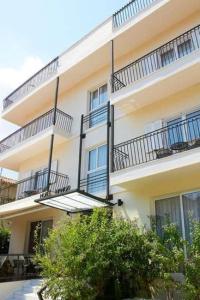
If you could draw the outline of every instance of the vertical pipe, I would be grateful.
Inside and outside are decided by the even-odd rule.
[[[114,133],[115,135],[114,126],[114,105],[111,105],[111,172],[114,172]]]
[[[78,185],[78,190],[80,190],[81,173],[81,169],[82,157],[82,144],[83,140],[82,142],[83,138],[83,120],[84,116],[82,113],[81,118],[80,134],[79,154],[79,158],[78,171],[78,180],[77,187]]]
[[[109,199],[110,193],[110,102],[108,102],[107,107],[107,187],[106,191],[107,195],[107,199]]]
[[[49,159],[48,163],[48,167],[47,182],[47,190],[49,193],[50,181],[51,170],[52,160],[53,153],[54,139],[54,134],[51,135],[50,144]],[[58,99],[59,83],[59,77],[57,77],[56,84],[55,96],[54,101],[54,105],[53,122],[54,127],[56,123],[56,117],[57,105]]]
[[[57,124],[56,123],[56,117],[57,113],[56,115],[57,109],[58,96],[59,88],[59,81],[60,81],[59,77],[57,77],[56,84],[55,99],[54,104],[54,108],[53,121],[53,125]]]
[[[111,91],[113,94],[114,90],[114,42],[115,41],[111,40]]]

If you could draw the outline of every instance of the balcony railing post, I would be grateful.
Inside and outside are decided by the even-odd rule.
[[[114,93],[114,40],[112,40],[111,43],[111,93]]]

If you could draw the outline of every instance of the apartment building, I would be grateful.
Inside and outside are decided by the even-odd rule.
[[[0,218],[9,222],[11,227],[10,256],[18,254],[17,259],[30,255],[34,252],[34,230],[40,224],[40,240],[42,241],[51,227],[64,217],[71,217],[75,213],[84,213],[98,207],[112,207],[115,213],[125,218],[133,220],[137,219],[140,225],[150,226],[150,216],[156,216],[158,229],[164,221],[166,215],[179,226],[184,238],[190,239],[189,215],[200,219],[200,66],[200,0],[133,0],[34,75],[4,99],[3,104],[2,118],[20,126],[18,130],[0,142],[0,166],[20,172],[17,184],[16,201],[0,206]]]

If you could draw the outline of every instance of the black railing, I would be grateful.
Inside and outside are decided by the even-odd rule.
[[[69,177],[66,175],[53,171],[50,172],[50,176],[49,185],[48,184],[48,170],[44,170],[46,171],[40,171],[35,173],[34,175],[27,178],[21,180],[15,183],[17,187],[17,191],[15,200],[18,200],[40,194],[55,194],[63,192],[67,190],[69,190]],[[12,191],[13,187],[14,184],[10,184],[9,186],[0,189],[0,198],[2,194],[3,196],[7,195],[7,198],[10,198],[10,195]],[[38,198],[40,198],[39,195]]]
[[[177,153],[200,147],[200,113],[193,117],[187,118],[186,120],[175,122],[172,124],[144,135],[135,138],[119,144],[114,146],[113,155],[113,159],[114,171],[115,171],[135,166],[155,160],[170,156]]]
[[[133,0],[128,3],[128,4],[124,6],[118,11],[113,15],[113,27],[114,29],[119,27],[123,25],[125,23],[130,20],[139,13],[144,10],[148,7],[154,2],[157,0]]]
[[[0,154],[17,145],[34,136],[53,125],[54,115],[54,108],[46,113],[36,119],[35,119],[23,127],[19,129],[12,134],[1,141],[0,142]],[[69,115],[58,109],[56,111],[56,127],[57,127],[64,130],[68,135],[71,131],[71,129],[73,118]]]
[[[119,70],[112,75],[112,91],[115,92],[122,88],[127,86],[149,75],[183,57],[191,53],[200,48],[200,24],[194,28],[188,31],[155,50],[140,58],[130,64]]]
[[[34,261],[33,256],[25,254],[0,254],[0,282],[31,279],[38,278],[40,277],[40,269]]]
[[[5,109],[9,106],[28,94],[38,87],[43,83],[49,79],[54,75],[56,74],[58,69],[59,57],[57,57],[26,81],[10,94],[3,100],[3,109]]]
[[[106,169],[104,169],[91,173],[89,173],[86,178],[80,180],[80,189],[88,193],[93,194],[98,194],[98,193],[102,194],[106,193],[107,177],[107,173]]]
[[[89,127],[90,128],[97,126],[97,125],[102,123],[106,123],[107,119],[108,110],[108,106],[107,104],[91,112],[87,115],[83,117],[83,122],[84,128],[86,131]]]

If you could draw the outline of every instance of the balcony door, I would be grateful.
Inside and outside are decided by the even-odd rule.
[[[29,239],[28,250],[29,254],[34,254],[36,245],[42,245],[45,239],[48,235],[50,229],[52,229],[53,225],[53,220],[44,220],[46,221],[41,221],[31,222],[30,227]],[[36,233],[37,231],[37,235]]]
[[[104,85],[98,88],[91,92],[90,93],[90,113],[91,117],[90,118],[90,122],[89,126],[90,128],[95,126],[105,121],[106,119],[106,112],[104,113],[98,113],[98,110],[105,105],[108,101],[108,95],[107,84]]]
[[[88,182],[88,186],[87,188],[89,193],[93,194],[104,191],[106,187],[106,165],[107,149],[107,145],[102,145],[90,151],[89,150],[88,169],[88,173],[87,178]]]
[[[193,221],[200,221],[200,191],[194,191],[196,192],[186,193],[172,197],[159,200],[155,201],[156,216],[157,224],[157,230],[160,235],[162,235],[163,227],[167,222],[170,222],[176,224],[183,238],[191,242],[192,225]]]

